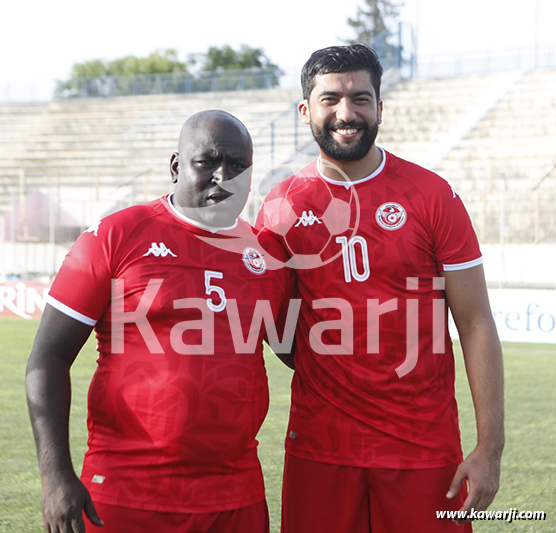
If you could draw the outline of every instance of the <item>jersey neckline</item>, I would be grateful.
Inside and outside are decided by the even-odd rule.
[[[236,218],[234,224],[230,226],[226,227],[214,227],[203,224],[188,217],[179,212],[175,206],[173,202],[173,197],[174,193],[169,193],[165,198],[169,207],[169,211],[176,217],[181,221],[195,227],[214,234],[215,233],[225,231],[229,231],[235,229],[238,225],[238,218]]]
[[[344,181],[334,180],[325,176],[321,169],[321,163],[322,159],[320,155],[316,162],[316,167],[319,174],[322,179],[331,184],[345,187],[347,189],[352,186],[360,184],[368,181],[378,176],[384,169],[386,165],[387,155],[385,151],[382,147],[378,146],[377,147],[380,151],[382,155],[382,160],[380,164],[374,172],[367,176],[359,180],[353,181]]]

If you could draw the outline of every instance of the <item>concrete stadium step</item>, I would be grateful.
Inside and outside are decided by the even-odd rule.
[[[169,156],[177,147],[177,137],[184,119],[200,109],[223,108],[238,116],[251,131],[255,146],[255,179],[259,180],[270,159],[271,142],[269,122],[275,120],[273,150],[291,150],[297,141],[299,147],[313,139],[309,128],[294,119],[294,104],[302,97],[299,90],[286,91],[274,89],[261,91],[76,99],[37,104],[0,104],[0,207],[13,201],[22,168],[27,190],[60,184],[61,188],[80,186],[87,190],[107,193],[127,187],[136,200],[171,188],[168,171]],[[551,211],[555,198],[549,195],[556,185],[551,179],[543,181],[541,199],[531,190],[554,165],[556,130],[556,68],[527,72],[462,138],[458,139],[437,166],[437,171],[452,183],[462,195],[482,236],[496,242],[502,214],[496,202],[502,189],[506,190],[505,210],[509,228],[521,230],[522,238],[556,239],[545,221],[556,227]],[[498,74],[439,79],[416,79],[402,82],[384,94],[384,121],[376,142],[397,155],[426,166],[430,160],[430,153],[483,95],[502,80]],[[538,219],[540,212],[542,221],[540,231]],[[533,222],[531,212],[537,213]]]

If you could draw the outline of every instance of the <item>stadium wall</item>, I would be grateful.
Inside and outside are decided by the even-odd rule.
[[[556,289],[556,270],[554,266],[556,259],[556,244],[482,244],[481,248],[484,260],[484,266],[486,279],[489,286],[497,288],[512,286],[512,287],[545,289],[547,288]]]

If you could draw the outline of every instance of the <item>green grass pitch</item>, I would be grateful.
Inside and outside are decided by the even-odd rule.
[[[504,454],[501,489],[490,509],[544,510],[548,518],[542,522],[524,521],[511,523],[491,521],[475,522],[474,530],[480,532],[556,532],[556,345],[504,344],[506,376],[506,449]],[[0,319],[0,355],[1,361],[0,384],[0,532],[42,532],[40,509],[40,484],[33,440],[25,402],[24,375],[26,363],[38,322],[15,319]],[[291,371],[271,355],[266,355],[271,394],[271,405],[269,414],[259,435],[261,460],[263,465],[273,533],[279,531],[281,476],[283,460],[283,443],[288,414]],[[70,429],[72,454],[76,468],[80,468],[86,442],[86,392],[95,364],[96,355],[94,342],[91,338],[72,368],[73,398]],[[472,406],[459,347],[455,346],[458,373],[457,388],[464,451],[469,452],[474,444],[475,432]]]

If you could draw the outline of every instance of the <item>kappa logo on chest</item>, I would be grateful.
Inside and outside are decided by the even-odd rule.
[[[307,211],[303,211],[295,227],[300,227],[298,226],[303,225],[303,227],[312,226],[316,223],[318,224],[322,224],[321,220],[314,214],[312,210]]]
[[[177,257],[177,255],[172,252],[163,242],[158,243],[152,242],[149,250],[142,256],[147,256],[152,255],[155,257],[162,257],[164,258],[168,256]]]

